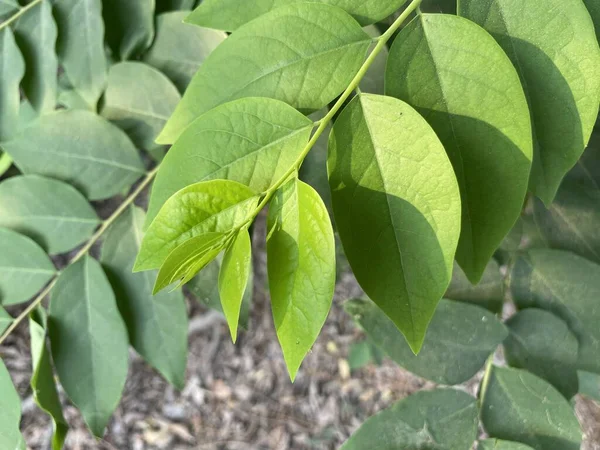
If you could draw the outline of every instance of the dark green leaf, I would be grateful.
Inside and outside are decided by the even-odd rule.
[[[271,201],[269,209],[267,239],[267,256],[269,285],[274,322],[278,337],[292,382],[303,360],[317,338],[329,312],[333,297],[336,275],[335,244],[333,231],[329,215],[322,200],[314,189],[296,178],[292,178],[278,190]]]
[[[492,437],[524,443],[537,450],[579,450],[582,436],[576,416],[570,404],[555,388],[542,379],[523,370],[508,368],[492,367],[483,383],[481,418],[486,431]]]
[[[186,12],[175,11],[158,15],[156,19],[156,36],[152,46],[143,58],[145,62],[160,70],[169,77],[182,93],[187,86],[202,63],[208,56],[228,35],[222,32],[198,27],[183,23],[183,19],[187,16]]]
[[[568,399],[572,398],[578,391],[578,380],[575,366],[577,361],[578,343],[576,337],[569,329],[566,323],[554,315],[543,310],[531,308],[521,311],[506,322],[510,332],[509,336],[504,343],[505,356],[509,365],[527,370],[549,382]]]
[[[157,11],[174,10],[191,10],[194,6],[197,0],[156,0],[156,7]]]
[[[53,254],[69,251],[90,237],[96,227],[100,222],[94,210],[81,194],[68,184],[59,181],[33,175],[26,175],[9,178],[0,183],[0,226],[8,228],[30,237],[45,249],[48,253]]]
[[[478,425],[478,411],[475,399],[466,393],[451,389],[438,389],[431,391],[423,391],[412,395],[370,418],[349,438],[340,450],[363,450],[367,449],[388,450],[470,450],[476,438]]]
[[[2,406],[0,409],[0,448],[10,450],[26,450],[25,442],[19,430],[19,425],[21,417],[21,403],[17,392],[14,387],[9,373],[3,362],[0,358],[0,397],[2,400]]]
[[[579,393],[596,401],[600,403],[600,375],[593,373],[582,371],[578,371],[579,387]]]
[[[19,117],[20,94],[19,89],[19,85],[25,73],[25,65],[23,57],[19,49],[16,44],[12,30],[8,27],[0,28],[0,73],[2,73],[2,79],[0,85],[0,142],[11,138],[17,128]]]
[[[596,0],[583,0],[589,12],[594,23],[597,37],[600,39],[600,3]]]
[[[122,60],[130,59],[139,55],[149,47],[152,42],[154,35],[154,18],[155,0],[102,0],[104,21],[106,25],[106,39],[114,54],[116,56]],[[148,90],[149,93],[154,93],[155,91]]]
[[[122,192],[145,173],[143,164],[134,146],[124,132],[114,125],[91,112],[81,110],[57,111],[44,116],[26,128],[17,137],[1,145],[12,157],[21,171],[27,174],[34,173],[60,179],[76,186],[92,201],[111,197]]]
[[[349,262],[358,281],[367,294],[394,322],[403,333],[414,351],[419,351],[437,303],[448,287],[460,228],[460,201],[458,188],[452,167],[440,142],[426,122],[407,104],[393,98],[366,94],[358,96],[346,107],[337,120],[330,136],[328,166],[336,224]]]
[[[187,314],[184,297],[180,290],[151,295],[156,272],[132,273],[132,268],[142,241],[142,228],[145,217],[144,211],[136,207],[130,207],[123,214],[108,230],[102,248],[101,260],[115,293],[119,309],[129,332],[129,341],[139,354],[162,374],[171,383],[180,389],[184,386],[187,355]]]
[[[421,14],[399,33],[391,49],[386,75],[386,93],[406,101],[414,107],[426,118],[441,140],[452,162],[460,188],[463,208],[461,234],[456,258],[469,279],[474,283],[479,281],[490,259],[519,217],[526,195],[532,156],[531,122],[526,100],[517,74],[510,61],[494,40],[481,28],[462,18],[450,15]]]
[[[472,285],[458,264],[455,261],[454,265],[451,283],[445,295],[448,299],[475,304],[497,313],[501,311],[504,300],[504,280],[497,261],[491,260],[486,267],[482,277],[478,284]]]
[[[392,322],[369,300],[352,300],[344,305],[347,311],[374,342],[398,364],[415,374],[441,384],[454,385],[466,381],[472,377],[481,369],[489,355],[493,353],[506,337],[508,333],[504,326],[492,313],[479,307],[447,300],[441,301],[433,317],[421,350],[416,356]]]
[[[519,74],[529,102],[534,130],[534,159],[529,188],[548,205],[552,202],[562,179],[580,157],[588,141],[598,113],[600,93],[600,54],[592,22],[582,0],[540,0],[533,2],[515,2],[511,0],[461,0],[458,13],[482,26],[491,33],[511,59]],[[495,69],[494,65],[488,63],[489,69]],[[497,186],[500,193],[505,191]]]
[[[10,229],[0,228],[0,305],[7,305],[16,304],[26,301],[45,285],[56,272],[55,268],[47,255],[33,240]]]
[[[11,15],[16,12],[20,9],[20,6],[17,0],[0,0],[0,19],[2,19],[6,17]]]
[[[257,192],[263,192],[279,180],[296,161],[309,140],[314,123],[285,103],[273,99],[257,98],[247,98],[224,104],[205,114],[190,125],[169,151],[162,164],[153,187],[148,212],[148,223],[153,220],[161,207],[173,194],[193,183],[215,179],[229,179],[246,185]]]
[[[382,95],[384,94],[385,72],[389,53],[388,49],[385,45],[380,52],[372,62],[360,83],[359,88],[362,92]],[[381,35],[376,26],[370,25],[364,29],[369,35],[376,39]],[[372,50],[376,44],[372,44]]]
[[[0,308],[0,334],[4,332],[12,322],[13,320],[12,316],[10,316],[1,306]]]
[[[494,439],[485,439],[487,440],[480,441],[478,445],[477,450],[533,450],[532,448],[526,445],[519,443]]]
[[[223,42],[204,62],[187,89],[182,101],[158,138],[159,143],[173,143],[193,120],[205,112],[225,102],[239,98],[255,96],[279,99],[300,110],[320,110],[346,88],[363,63],[371,39],[350,16],[338,8],[318,3],[299,3],[276,9],[242,27]]]
[[[77,406],[90,429],[97,437],[101,437],[110,417],[118,404],[127,377],[128,363],[128,348],[127,331],[118,310],[114,295],[108,280],[99,263],[90,257],[86,256],[62,272],[53,290],[50,303],[49,332],[53,360],[61,383],[72,402]]]

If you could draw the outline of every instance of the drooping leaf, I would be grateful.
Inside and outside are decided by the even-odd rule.
[[[363,63],[371,39],[350,16],[338,8],[318,3],[297,3],[274,10],[244,26],[230,36],[208,57],[192,80],[176,110],[157,139],[158,143],[173,143],[193,120],[205,112],[227,101],[254,96],[279,99],[300,110],[320,110],[345,89]]]
[[[436,305],[448,287],[460,228],[460,206],[459,191],[452,167],[439,140],[429,126],[410,106],[394,98],[364,94],[354,98],[337,119],[330,136],[328,168],[335,219],[347,258],[359,283],[366,293],[392,320],[402,332],[413,350],[417,352],[420,348]]]
[[[316,340],[329,312],[333,297],[336,276],[335,243],[330,217],[322,200],[314,189],[297,178],[293,178],[284,184],[276,193],[270,203],[267,225],[267,266],[273,316],[276,330],[290,376],[293,382],[304,358]]]
[[[153,187],[148,212],[148,223],[153,220],[159,210],[172,195],[193,183],[215,179],[226,179],[245,184],[257,192],[264,192],[281,178],[296,161],[309,140],[314,123],[285,103],[276,100],[263,98],[247,98],[224,104],[205,114],[191,124],[172,147],[162,163]]]
[[[532,154],[531,122],[526,100],[517,74],[510,61],[494,40],[481,28],[462,18],[450,15],[421,14],[399,33],[391,49],[386,75],[386,93],[406,101],[414,107],[424,116],[440,138],[452,162],[460,188],[462,203],[462,229],[456,259],[472,283],[479,281],[490,259],[519,217],[527,190]]]
[[[0,409],[0,448],[6,449],[25,450],[26,446],[23,438],[19,430],[19,425],[21,418],[21,403],[17,392],[14,387],[9,373],[3,361],[0,358],[0,397],[2,400],[2,406]]]
[[[143,61],[160,70],[172,80],[180,92],[184,91],[204,60],[227,36],[224,32],[206,29],[182,23],[188,13],[181,11],[175,11],[159,14],[156,18],[156,36],[152,46],[143,57]]]
[[[533,450],[532,447],[527,446],[527,445],[515,442],[505,441],[497,439],[485,439],[487,440],[480,441],[478,445],[477,450]]]
[[[223,311],[229,327],[233,342],[237,340],[237,329],[244,296],[251,269],[251,242],[249,234],[246,229],[242,229],[235,238],[227,249],[223,258],[220,270],[218,282],[219,294]]]
[[[593,373],[582,371],[578,371],[579,389],[579,393],[596,401],[600,403],[600,375]]]
[[[595,0],[583,0],[589,12],[594,23],[595,28],[598,39],[600,39],[600,4]]]
[[[33,372],[30,383],[34,399],[37,405],[51,417],[53,425],[52,450],[58,450],[62,449],[68,430],[68,425],[63,416],[62,407],[55,383],[50,354],[46,345],[47,323],[46,313],[43,309],[39,308],[31,313],[29,317],[29,325],[31,341],[31,351]]]
[[[339,450],[362,450],[366,449],[391,450],[401,449],[406,450],[470,450],[477,436],[478,412],[475,398],[463,392],[451,389],[437,389],[432,391],[422,391],[412,395],[370,418],[349,438]]]
[[[0,30],[0,73],[2,73],[2,81],[0,84],[0,141],[4,141],[12,137],[17,127],[19,116],[20,94],[19,89],[19,85],[25,73],[25,65],[23,57],[18,47],[17,47],[13,33],[10,27],[5,27]]]
[[[579,0],[542,0],[526,3],[513,0],[462,0],[459,5],[459,14],[477,23],[491,33],[511,59],[519,74],[529,102],[534,132],[534,158],[529,188],[548,205],[552,202],[562,179],[580,157],[588,141],[598,113],[600,93],[600,54],[592,22],[583,2]]]
[[[444,296],[448,299],[475,304],[497,313],[501,311],[504,300],[504,280],[497,261],[491,260],[486,267],[482,277],[478,284],[472,285],[458,264],[454,263],[452,278],[450,285]]]
[[[236,0],[203,0],[199,6],[190,14],[186,21],[200,26],[228,31],[233,31],[248,22],[267,13],[272,10],[287,5],[301,2],[304,0],[246,0],[242,3]],[[336,6],[343,9],[350,14],[362,25],[368,25],[379,21],[396,12],[407,0],[392,0],[388,1],[372,0],[309,0]]]
[[[213,180],[193,184],[179,191],[166,202],[148,228],[134,267],[135,271],[146,270],[160,268],[170,252],[189,239],[209,232],[226,233],[243,223],[256,208],[259,198],[253,190],[248,187],[236,182],[227,180]]]
[[[110,417],[118,404],[127,377],[128,363],[128,346],[127,331],[117,308],[114,294],[107,278],[98,262],[86,255],[80,261],[67,267],[60,275],[51,296],[48,324],[53,360],[61,383],[70,399],[81,412],[86,423],[95,436],[101,437]]]
[[[124,132],[114,125],[91,112],[80,110],[57,111],[44,116],[30,125],[11,141],[3,143],[2,147],[11,155],[15,163],[23,173],[29,174],[33,173],[60,179],[76,186],[92,201],[111,197],[122,192],[145,173],[143,164],[134,146]]]
[[[600,294],[600,266],[585,259],[568,252],[553,250],[539,249],[532,250],[526,255],[520,258],[515,265],[511,278],[511,290],[518,308],[529,308],[533,307],[548,310],[563,319],[577,338],[579,345],[577,369],[600,373],[600,329],[598,325],[600,318],[600,310],[597,305]]]
[[[187,355],[187,314],[184,297],[180,290],[151,295],[156,272],[132,273],[132,268],[142,241],[142,229],[145,216],[144,211],[136,207],[129,207],[107,232],[102,246],[101,261],[115,293],[118,306],[127,328],[131,345],[149,364],[155,368],[172,384],[180,389],[184,386]]]
[[[524,370],[510,368],[492,367],[482,387],[481,419],[486,430],[491,437],[524,443],[537,450],[579,450],[582,437],[578,421],[570,404],[555,388],[542,379]]]
[[[2,334],[8,327],[12,322],[13,320],[12,316],[5,311],[1,306],[0,309],[0,334]]]
[[[102,0],[54,0],[54,12],[58,28],[57,50],[60,62],[71,84],[92,109],[95,109],[106,82],[107,62],[104,50],[104,24],[102,16]]]
[[[57,101],[57,81],[58,61],[55,49],[57,38],[57,27],[52,14],[52,4],[48,1],[42,1],[18,19],[15,25],[15,36],[24,58],[26,65],[25,75],[22,84],[23,90],[31,105],[40,113],[50,112],[55,108]]]
[[[98,224],[99,220],[94,210],[81,194],[68,184],[58,181],[34,175],[26,175],[9,178],[0,183],[0,226],[12,229],[31,238],[44,248],[49,254],[63,253],[72,249],[90,237]]]
[[[569,329],[566,323],[551,313],[540,309],[530,308],[524,310],[513,316],[506,322],[510,332],[508,337],[504,343],[505,356],[510,366],[525,369],[549,382],[569,400],[578,392],[578,380],[576,367],[578,347],[577,338]]]
[[[509,334],[505,327],[492,313],[477,306],[446,300],[440,302],[431,322],[421,350],[416,356],[392,321],[369,300],[352,300],[344,305],[345,310],[349,313],[375,344],[401,366],[415,374],[441,384],[452,385],[459,384],[473,377],[483,366],[488,358]]]
[[[180,98],[179,92],[166,76],[146,64],[138,62],[123,62],[112,66],[109,71],[107,85],[101,115],[114,123],[126,132],[136,147],[151,150],[157,147],[154,140],[174,110]]]
[[[154,20],[155,0],[102,0],[103,4],[103,15],[106,28],[106,40],[111,48],[115,56],[122,60],[130,59],[134,57],[138,56],[148,48],[152,42],[154,35]]]
[[[0,305],[6,305],[17,304],[28,300],[49,281],[56,271],[54,266],[45,252],[30,238],[6,228],[0,228]]]

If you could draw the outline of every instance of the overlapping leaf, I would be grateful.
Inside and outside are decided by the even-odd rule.
[[[0,28],[0,71],[2,74],[2,81],[0,84],[0,141],[4,141],[10,138],[16,130],[19,116],[19,110],[20,98],[19,85],[25,73],[25,65],[23,57],[19,49],[16,44],[13,32],[9,27]]]
[[[478,445],[477,450],[533,450],[532,448],[524,444],[514,442],[506,441],[495,439],[485,439],[487,440],[480,441]]]
[[[125,1],[117,0],[103,0],[103,15],[106,28],[106,40],[116,56],[123,60],[138,56],[149,47],[152,42],[154,35],[154,22],[155,0],[129,0]]]
[[[579,387],[579,393],[600,403],[600,375],[593,373],[582,371],[578,371]]]
[[[21,417],[21,404],[19,396],[14,387],[9,373],[3,362],[0,358],[0,397],[2,400],[2,408],[0,408],[0,447],[5,449],[26,450],[25,442],[19,430],[19,425]]]
[[[455,262],[453,270],[452,279],[449,287],[444,296],[449,299],[475,304],[497,313],[501,311],[504,300],[504,281],[498,264],[495,260],[491,260],[486,267],[482,277],[478,284],[472,285],[458,264]]]

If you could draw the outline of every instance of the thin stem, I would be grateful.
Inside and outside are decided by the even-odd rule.
[[[101,225],[94,234],[80,250],[69,262],[67,267],[75,263],[84,256],[103,234],[114,222],[134,201],[144,189],[154,178],[158,170],[159,166],[150,171],[136,188],[119,206]],[[50,292],[55,285],[61,272],[60,271],[55,274],[47,285],[19,316],[14,319],[11,324],[0,337],[0,346],[17,326],[37,307]]]
[[[21,16],[27,12],[27,11],[43,1],[44,0],[33,0],[32,2],[25,6],[21,8],[12,16],[5,21],[1,23],[0,24],[0,30],[4,28],[10,24],[15,21]]]

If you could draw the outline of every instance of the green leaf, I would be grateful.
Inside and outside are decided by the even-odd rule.
[[[126,132],[136,147],[151,150],[157,147],[154,140],[174,110],[181,97],[175,87],[167,77],[160,72],[143,63],[137,62],[122,62],[111,67],[109,71],[107,89],[104,95],[104,100],[101,115],[114,123]]]
[[[95,114],[87,111],[79,110],[57,111],[44,116],[26,128],[11,141],[3,143],[2,148],[10,154],[21,171],[26,174],[34,173],[60,179],[74,185],[93,201],[111,197],[125,190],[145,173],[143,164],[134,146],[123,131]]]
[[[20,6],[17,0],[0,0],[0,19],[4,19],[3,18],[11,15],[16,12],[20,9]]]
[[[6,449],[25,450],[26,448],[24,440],[19,429],[19,425],[21,418],[21,404],[18,393],[13,385],[10,375],[3,362],[0,358],[0,398],[2,398],[2,408],[0,408],[0,448]]]
[[[12,316],[7,313],[1,306],[0,308],[0,334],[4,332],[12,322],[13,320]]]
[[[531,251],[516,262],[511,278],[511,290],[517,306],[522,309],[533,307],[548,310],[563,319],[577,338],[579,346],[577,369],[600,373],[600,329],[598,325],[600,318],[600,310],[597,305],[600,294],[600,266],[573,254],[564,251],[540,249]]]
[[[542,0],[524,3],[511,0],[461,0],[458,13],[480,25],[491,33],[511,59],[519,74],[529,102],[534,131],[534,158],[529,188],[548,205],[552,202],[562,179],[580,157],[588,141],[598,113],[600,93],[600,54],[592,22],[582,0]],[[494,68],[493,64],[487,63],[490,69]]]
[[[23,57],[19,49],[16,44],[12,30],[8,27],[0,28],[0,71],[2,74],[2,81],[0,84],[0,141],[4,141],[12,137],[17,127],[19,116],[20,94],[19,89],[19,85],[25,73],[25,65]]]
[[[174,10],[191,10],[196,2],[196,0],[156,0],[156,7],[157,11]]]
[[[583,0],[590,14],[593,21],[598,39],[600,39],[600,4],[595,0]]]
[[[531,122],[526,100],[517,74],[510,61],[499,46],[484,30],[465,19],[450,15],[421,14],[401,31],[391,48],[386,77],[386,93],[406,101],[418,110],[427,120],[441,140],[451,160],[459,183],[463,207],[461,234],[456,259],[472,283],[479,282],[490,259],[519,217],[526,196],[532,156]]]
[[[361,66],[372,40],[351,17],[337,7],[317,3],[299,3],[276,9],[244,26],[230,36],[208,57],[192,80],[175,112],[157,139],[159,143],[173,143],[193,120],[214,107],[232,100],[245,97],[268,97],[281,100],[300,110],[319,110],[325,106],[346,88]]]
[[[237,340],[237,329],[244,296],[251,269],[250,269],[252,261],[251,254],[251,242],[249,234],[246,229],[242,229],[227,249],[224,256],[220,270],[218,282],[219,294],[224,314],[227,320],[233,342]]]
[[[504,280],[497,261],[491,260],[488,264],[481,279],[478,284],[472,285],[458,264],[454,263],[452,278],[450,285],[444,296],[449,299],[468,303],[472,303],[497,313],[502,310],[504,299]]]
[[[420,6],[420,10],[423,12],[433,13],[456,14],[457,6],[457,0],[423,0]]]
[[[202,28],[182,23],[188,13],[179,11],[160,14],[156,17],[156,36],[152,46],[143,57],[143,61],[158,69],[170,78],[180,91],[183,92],[208,55],[228,36],[223,32]]]
[[[322,200],[315,189],[294,177],[281,187],[271,200],[267,222],[267,260],[269,285],[273,315],[276,330],[291,380],[293,381],[304,358],[316,340],[329,312],[333,297],[336,275],[335,244],[333,231],[329,215]]]
[[[250,188],[234,181],[224,180],[214,180],[193,184],[179,191],[166,202],[148,228],[134,267],[135,271],[146,270],[160,268],[171,252],[181,244],[194,237],[210,232],[226,233],[239,226],[250,217],[258,203],[259,196]]]
[[[229,31],[235,30],[246,23],[275,9],[288,5],[298,3],[305,0],[245,0],[242,4],[237,0],[203,0],[200,5],[187,17],[186,22],[205,27]],[[388,1],[372,0],[308,0],[336,6],[343,9],[350,14],[362,25],[372,24],[386,18],[396,12],[407,0],[392,0]]]
[[[370,418],[350,437],[339,450],[362,450],[367,449],[390,450],[441,450],[445,449],[460,450],[470,450],[477,436],[478,420],[478,411],[475,398],[463,392],[451,389],[437,389],[432,391],[422,391],[412,395]]]
[[[366,293],[392,320],[405,336],[413,351],[418,352],[437,304],[450,282],[453,261],[460,229],[460,206],[459,191],[452,167],[439,140],[425,121],[407,104],[393,98],[366,94],[357,96],[344,110],[337,119],[330,136],[328,167],[335,219],[347,258],[358,281]]]
[[[362,92],[382,95],[384,94],[385,72],[389,53],[388,49],[385,45],[372,62],[360,83],[359,88]],[[381,34],[376,26],[372,25],[365,27],[365,31],[374,38],[379,38]],[[371,47],[372,50],[376,44],[375,43]]]
[[[23,90],[30,103],[38,112],[45,113],[54,110],[57,102],[57,83],[58,61],[55,49],[57,38],[57,27],[52,14],[52,4],[47,1],[42,1],[17,20],[14,31],[16,40],[22,52],[26,65],[26,69],[22,84]]]
[[[192,123],[181,136],[170,150],[162,163],[152,190],[148,212],[148,223],[153,220],[159,210],[172,195],[193,183],[216,179],[227,179],[247,185],[256,192],[263,192],[276,183],[297,160],[308,142],[314,123],[285,103],[276,100],[263,98],[247,98],[225,104],[203,115]]]
[[[509,365],[513,367],[525,369],[549,382],[569,400],[578,392],[578,381],[576,368],[578,345],[577,339],[565,322],[554,315],[543,310],[531,308],[521,311],[506,322],[510,333],[504,344],[505,356]]]
[[[4,174],[12,165],[12,158],[6,153],[0,151],[0,176]]]
[[[17,304],[28,300],[49,281],[56,272],[54,265],[44,251],[33,240],[10,229],[0,228],[0,305],[6,305]]]
[[[63,253],[72,249],[89,238],[100,221],[94,210],[81,194],[68,184],[59,181],[33,175],[11,177],[0,183],[0,226],[12,229],[31,238],[44,248],[49,254]]]
[[[142,228],[145,217],[144,211],[136,207],[129,207],[107,231],[102,247],[101,261],[115,293],[118,306],[127,327],[131,345],[151,366],[155,368],[172,384],[180,390],[184,385],[187,356],[187,312],[184,298],[181,290],[160,293],[155,296],[151,295],[156,272],[132,273],[133,264],[142,242]]]
[[[54,0],[54,12],[58,28],[57,50],[60,62],[71,84],[91,108],[95,109],[106,82],[107,62],[104,50],[104,24],[102,16],[102,0]]]
[[[109,282],[99,263],[88,256],[84,256],[80,261],[67,267],[61,274],[53,290],[50,303],[49,332],[53,360],[61,383],[70,399],[81,412],[85,421],[90,429],[97,437],[101,437],[108,422],[119,401],[126,380],[128,367],[128,348],[127,331],[118,310],[114,295]]]
[[[29,325],[31,341],[32,368],[33,372],[30,383],[34,399],[37,405],[46,413],[51,417],[53,425],[52,450],[58,450],[62,449],[68,430],[68,425],[63,415],[62,408],[55,383],[50,354],[47,347],[46,340],[46,335],[47,321],[45,311],[39,307],[31,313],[29,317]]]
[[[579,393],[596,401],[600,403],[600,375],[593,373],[582,371],[578,371],[579,389]]]
[[[421,350],[416,356],[392,321],[377,308],[375,304],[367,300],[352,300],[344,305],[345,309],[378,347],[390,356],[392,360],[412,373],[440,384],[453,385],[465,382],[476,374],[483,366],[488,358],[508,335],[506,328],[492,313],[477,306],[446,300],[441,301],[434,315]]]
[[[480,441],[477,450],[533,450],[532,448],[526,445],[519,443],[494,439],[485,439],[487,440]]]
[[[154,20],[155,0],[102,0],[104,21],[106,25],[106,40],[113,52],[115,56],[123,60],[130,59],[139,55],[143,52],[151,45],[154,35]],[[150,90],[147,92],[152,93],[157,92]]]
[[[582,436],[576,416],[570,404],[555,388],[542,379],[523,370],[510,368],[492,367],[485,380],[482,389],[481,419],[488,434],[493,437],[524,443],[537,450],[579,450]]]

